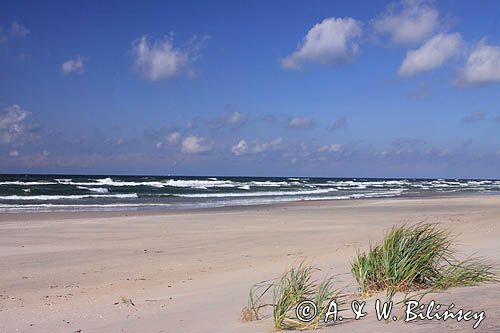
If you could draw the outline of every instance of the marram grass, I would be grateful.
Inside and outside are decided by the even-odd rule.
[[[435,224],[420,223],[413,225],[406,225],[394,227],[387,233],[382,243],[372,246],[368,252],[359,252],[352,265],[352,272],[359,285],[361,293],[365,296],[381,291],[386,291],[391,297],[396,292],[408,292],[428,289],[435,291],[457,286],[469,286],[487,282],[497,282],[498,279],[494,271],[495,267],[487,263],[481,258],[471,258],[461,261],[455,259],[454,252],[452,248],[452,238],[449,233]]]
[[[335,299],[339,306],[344,305],[342,290],[333,288],[333,277],[327,277],[320,281],[314,279],[314,273],[319,270],[313,266],[301,263],[287,271],[276,280],[272,282],[262,282],[255,285],[251,288],[249,295],[248,306],[243,309],[242,316],[244,320],[257,320],[262,318],[260,310],[265,307],[272,307],[272,315],[275,328],[279,330],[287,329],[296,330],[314,329],[318,328],[327,311],[331,300]],[[317,306],[318,312],[314,320],[307,322],[302,322],[298,320],[295,313],[296,307],[302,300],[312,300]],[[272,303],[264,303],[263,299],[269,291],[272,291]]]

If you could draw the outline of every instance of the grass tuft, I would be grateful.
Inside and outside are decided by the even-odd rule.
[[[414,225],[393,227],[386,235],[382,243],[371,247],[368,252],[359,252],[351,266],[353,274],[360,287],[361,293],[365,296],[381,291],[385,291],[392,296],[396,292],[408,292],[426,289],[439,290],[457,286],[469,286],[487,282],[497,282],[498,278],[494,272],[495,266],[486,263],[482,258],[471,258],[461,261],[455,259],[452,247],[452,238],[449,233],[434,224],[426,223],[419,223]]]
[[[327,277],[320,281],[314,279],[314,274],[318,269],[302,262],[297,266],[293,267],[273,282],[262,282],[255,285],[250,289],[248,306],[243,309],[242,316],[245,321],[258,320],[262,318],[261,309],[268,307],[272,307],[273,311],[272,315],[275,328],[279,330],[288,329],[297,330],[314,329],[318,328],[322,321],[327,310],[331,300],[335,299],[339,306],[343,305],[344,296],[341,289],[335,289],[333,286],[333,277]],[[299,321],[295,313],[296,307],[302,300],[312,300],[317,306],[318,313],[315,318],[309,322],[303,322]],[[272,303],[264,303],[263,299],[272,289]]]

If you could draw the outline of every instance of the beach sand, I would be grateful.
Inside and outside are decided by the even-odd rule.
[[[249,287],[254,283],[276,277],[293,264],[305,260],[320,267],[323,273],[339,274],[337,286],[346,286],[351,293],[356,291],[355,282],[350,273],[350,264],[358,249],[367,249],[371,243],[379,241],[387,229],[396,224],[420,222],[438,222],[457,235],[457,251],[464,256],[472,254],[485,256],[494,263],[500,263],[500,196],[473,196],[461,197],[404,199],[383,199],[307,202],[264,206],[169,212],[0,214],[0,332],[273,332],[272,319],[245,323],[240,320],[241,308],[246,305]],[[490,284],[476,287],[457,288],[427,297],[443,304],[455,303],[457,308],[485,311],[487,317],[476,331],[500,331],[500,284]],[[317,332],[365,332],[369,331],[406,332],[431,332],[439,330],[472,331],[473,322],[439,321],[421,321],[417,323],[377,322],[373,308],[374,296],[365,307],[369,315],[358,321],[345,321]]]

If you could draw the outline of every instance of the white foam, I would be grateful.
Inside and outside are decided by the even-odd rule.
[[[177,180],[172,179],[162,182],[163,185],[175,187],[179,187],[186,188],[184,187],[195,188],[199,188],[220,187],[234,187],[239,186],[239,184],[228,180],[215,180],[217,179],[211,180]]]
[[[69,185],[80,186],[113,186],[117,187],[130,186],[148,186],[160,188],[165,186],[163,183],[158,181],[142,182],[119,181],[115,181],[111,178],[107,177],[109,178],[97,179],[92,182],[82,182],[74,181],[71,179],[59,179],[57,184]]]
[[[252,180],[251,185],[255,186],[270,187],[276,187],[287,186],[290,184],[287,182],[283,182],[285,181],[280,182],[268,181],[253,181]]]
[[[96,195],[98,194],[78,195],[42,195],[24,196],[14,195],[4,196],[0,196],[0,200],[39,200],[43,201],[50,200],[63,200],[67,199],[69,200],[89,198],[136,198],[138,197],[136,193],[130,194],[104,194]]]
[[[306,190],[298,191],[268,191],[245,193],[214,193],[192,194],[174,194],[179,197],[200,198],[213,198],[236,197],[250,197],[273,196],[293,196],[302,195],[321,194],[339,191],[334,188],[329,188],[327,189]]]
[[[49,182],[45,181],[37,182],[32,182],[14,181],[3,181],[5,182],[0,182],[0,185],[20,185],[27,186],[46,185],[50,185],[59,184],[56,182]]]
[[[139,204],[97,204],[77,205],[71,204],[67,205],[63,204],[34,204],[12,205],[8,205],[0,204],[0,212],[40,212],[63,211],[112,211],[123,210],[138,209],[152,207],[171,207],[171,204],[143,203]]]
[[[119,181],[115,181],[112,179],[108,177],[109,178],[99,179],[97,181],[98,183],[103,185],[116,186],[120,187],[121,186],[147,186],[156,187],[160,188],[165,186],[163,183],[158,181],[144,182],[135,182]]]
[[[97,187],[91,187],[77,186],[77,188],[87,190],[92,192],[101,193],[107,193],[109,192],[107,188]]]

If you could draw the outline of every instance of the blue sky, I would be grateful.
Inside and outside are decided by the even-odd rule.
[[[496,1],[411,1],[396,2],[368,1],[204,1],[106,2],[49,2],[3,1],[0,5],[0,173],[63,173],[298,176],[366,177],[500,177],[500,108],[500,4]]]

